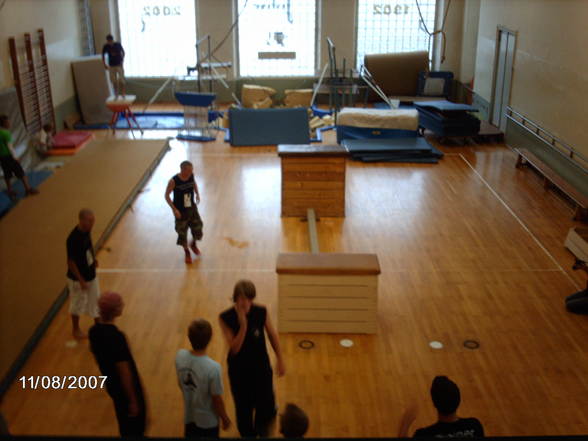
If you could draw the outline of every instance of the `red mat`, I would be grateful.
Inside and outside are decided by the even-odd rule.
[[[54,146],[45,154],[50,155],[73,155],[83,147],[87,141],[89,141],[93,136],[91,132],[75,131],[63,131],[56,134],[53,139],[54,141]]]

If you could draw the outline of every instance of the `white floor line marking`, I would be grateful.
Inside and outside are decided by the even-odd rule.
[[[114,274],[118,273],[122,274],[127,273],[159,273],[182,272],[189,272],[191,269],[165,268],[102,268],[97,269],[97,273],[102,274],[106,274],[110,273]],[[197,268],[197,272],[206,272],[210,273],[215,272],[245,272],[272,273],[276,271],[273,269],[204,269]],[[560,269],[551,268],[549,269],[504,269],[486,270],[486,272],[495,273],[509,273],[542,272],[560,272]],[[445,273],[458,272],[463,273],[469,271],[478,272],[480,268],[471,268],[467,269],[462,268],[458,269],[452,269],[436,271],[434,272]],[[386,271],[386,273],[402,273],[419,271],[412,269],[391,269]]]
[[[459,155],[461,158],[478,177],[497,199],[517,221],[536,243],[552,261],[556,266],[567,278],[574,287],[579,290],[580,287],[563,268],[550,252],[545,247],[530,229],[526,225],[500,196],[471,164],[467,160],[461,153]]]

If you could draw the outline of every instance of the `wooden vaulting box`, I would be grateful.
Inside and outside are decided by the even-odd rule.
[[[276,271],[278,275],[278,328],[280,332],[325,333],[358,333],[371,334],[376,333],[377,299],[378,295],[378,275],[381,273],[377,254],[301,253],[283,253],[278,256]]]

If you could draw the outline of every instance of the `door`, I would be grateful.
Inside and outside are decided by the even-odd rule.
[[[506,127],[506,109],[510,102],[510,96],[513,72],[515,48],[516,36],[514,32],[499,28],[497,38],[498,45],[495,66],[494,89],[492,105],[492,124],[504,131]]]

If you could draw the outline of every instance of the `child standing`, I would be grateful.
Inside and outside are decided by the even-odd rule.
[[[53,138],[53,126],[51,123],[43,124],[42,130],[38,133],[36,141],[36,150],[40,155],[45,156],[49,150],[53,148],[54,141]]]
[[[220,364],[210,358],[206,354],[206,349],[212,337],[212,329],[210,323],[202,318],[192,322],[188,330],[188,336],[192,346],[192,352],[181,348],[176,354],[176,368],[179,386],[183,393],[185,412],[185,437],[198,437],[219,438],[219,417],[221,420],[223,430],[227,430],[230,425],[230,421],[227,415],[222,395],[223,389]]]

